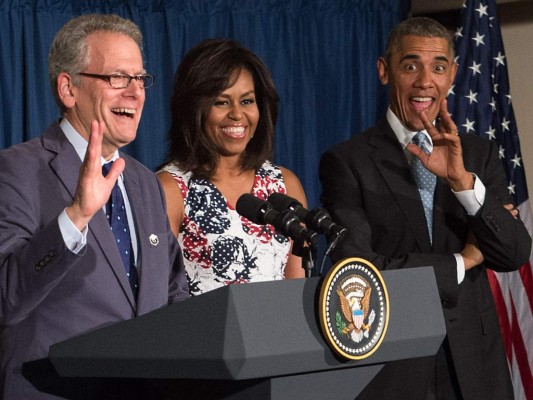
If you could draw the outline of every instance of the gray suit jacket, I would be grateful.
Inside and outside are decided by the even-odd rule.
[[[27,362],[47,358],[49,346],[62,340],[146,313],[181,299],[188,298],[188,290],[180,250],[168,224],[163,193],[154,174],[132,158],[121,154],[127,163],[123,175],[130,201],[138,240],[139,292],[137,302],[133,297],[115,241],[103,211],[95,215],[89,225],[86,247],[78,255],[74,254],[65,247],[58,224],[58,215],[73,201],[81,162],[73,147],[68,141],[57,123],[53,123],[42,136],[0,152],[0,278],[1,374],[0,389],[5,399],[49,398],[37,394],[36,389],[21,374]],[[157,235],[160,243],[153,245],[149,239],[150,235]]]
[[[514,218],[502,205],[513,201],[508,195],[506,180],[495,144],[474,135],[461,135],[466,170],[477,174],[487,189],[485,202],[476,216],[468,216],[445,182],[438,179],[434,200],[433,244],[431,243],[419,194],[404,153],[394,133],[386,121],[381,121],[375,126],[326,152],[321,159],[320,175],[323,188],[322,201],[335,221],[348,228],[349,233],[333,252],[333,260],[356,256],[368,259],[380,270],[433,265],[446,321],[448,361],[452,359],[459,379],[458,383],[465,399],[512,399],[512,389],[493,300],[485,268],[501,271],[515,270],[528,260],[531,248],[531,240],[522,222]],[[364,393],[362,398],[396,399],[399,393],[408,393],[405,398],[424,399],[437,360],[432,358],[393,363],[385,367]],[[483,265],[467,271],[463,282],[458,286],[454,253],[460,253],[464,246],[469,230],[474,232],[485,259]]]

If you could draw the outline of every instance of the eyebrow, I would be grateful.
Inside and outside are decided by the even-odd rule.
[[[117,69],[113,72],[108,73],[111,75],[116,74],[121,74],[125,75],[134,76],[144,75],[148,74],[146,70],[146,69],[143,68],[141,72],[136,73],[132,75],[131,75],[124,70],[122,69]]]
[[[255,94],[255,90],[251,90],[244,93],[240,96],[241,98],[244,97],[248,96],[252,94]],[[216,97],[222,97],[229,98],[230,96],[230,95],[223,93]]]
[[[421,57],[415,54],[406,54],[400,59],[400,63],[406,60],[419,60],[420,58]],[[448,63],[449,61],[448,57],[446,56],[441,55],[434,57],[433,61],[439,61]]]

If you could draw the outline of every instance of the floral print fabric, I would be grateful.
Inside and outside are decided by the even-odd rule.
[[[183,172],[174,164],[169,164],[162,169],[171,173],[178,184],[184,199],[185,213],[178,239],[183,251],[185,264],[191,295],[197,295],[225,285],[242,283],[283,279],[290,248],[290,241],[284,236],[277,233],[271,225],[258,225],[239,215],[211,181],[203,179],[191,179],[191,172]],[[266,200],[270,194],[275,192],[286,193],[280,168],[268,161],[256,172],[252,192],[256,197]]]

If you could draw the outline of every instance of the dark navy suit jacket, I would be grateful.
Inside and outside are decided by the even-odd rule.
[[[495,143],[473,135],[461,135],[464,161],[467,171],[475,173],[487,188],[484,204],[476,216],[468,216],[444,180],[438,180],[434,196],[433,239],[431,243],[419,194],[403,150],[387,121],[381,121],[377,125],[345,142],[338,144],[321,157],[320,175],[323,188],[322,202],[335,221],[348,228],[349,234],[333,251],[333,261],[355,256],[365,258],[381,270],[433,265],[446,321],[448,359],[452,360],[458,376],[458,383],[465,399],[512,399],[512,387],[503,348],[495,307],[486,272],[487,267],[502,272],[515,270],[528,260],[531,249],[531,240],[521,220],[515,218],[502,205],[511,202],[504,173]],[[360,398],[387,399],[398,398],[425,399],[431,374],[435,374],[435,358],[391,362],[381,371]],[[452,253],[461,253],[470,230],[474,233],[485,260],[482,265],[467,271],[463,282],[458,285],[456,261]]]

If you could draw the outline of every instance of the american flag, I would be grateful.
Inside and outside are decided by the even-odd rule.
[[[517,127],[512,106],[506,60],[497,12],[495,0],[466,0],[461,11],[461,25],[455,33],[456,51],[459,68],[454,84],[449,93],[449,109],[461,133],[476,134],[495,141],[499,147],[499,154],[508,178],[508,190],[512,194],[517,205],[522,219],[531,234],[533,227]],[[518,271],[510,273],[498,273],[488,270],[490,284],[496,303],[507,356],[512,376],[516,399],[533,400],[533,273],[532,269],[533,261],[530,256],[530,261]]]

